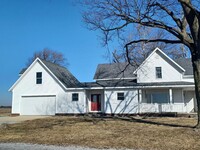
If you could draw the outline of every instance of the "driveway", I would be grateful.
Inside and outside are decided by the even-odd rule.
[[[50,117],[48,116],[17,116],[13,117],[9,116],[3,116],[5,117],[0,117],[0,125],[3,124],[10,124],[22,122],[28,120],[32,120],[36,119]]]
[[[18,143],[0,143],[0,150],[28,150],[26,149],[31,150],[117,150],[115,149],[98,149],[85,147],[73,146],[61,146],[45,145],[32,144]],[[116,149],[119,150],[132,150],[130,149]]]

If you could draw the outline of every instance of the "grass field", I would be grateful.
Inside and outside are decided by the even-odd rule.
[[[0,108],[0,116],[10,116],[11,112],[11,108]]]
[[[138,117],[131,119],[130,118],[124,119],[119,118],[109,119],[104,119],[85,117],[75,117],[57,116],[55,117],[49,117],[47,118],[34,120],[16,124],[12,124],[0,127],[0,142],[17,142],[36,143],[43,144],[66,145],[73,145],[86,146],[100,148],[131,148],[140,149],[177,150],[200,150],[200,132],[191,127],[195,126],[196,120],[191,118],[153,118],[143,119]]]

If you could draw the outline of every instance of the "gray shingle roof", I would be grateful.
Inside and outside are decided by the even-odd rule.
[[[65,85],[65,87],[69,88],[73,88],[82,87],[82,85],[72,74],[69,70],[64,67],[61,66],[47,61],[43,60],[42,61],[55,76]]]
[[[190,58],[178,58],[180,59],[176,59],[175,62],[179,64],[179,65],[185,69],[185,75],[193,75],[193,70],[192,63]]]
[[[89,82],[81,83],[73,76],[69,70],[64,67],[58,65],[44,60],[41,60],[46,66],[58,79],[64,86],[68,88],[89,87],[111,87],[132,86],[147,86],[176,85],[190,85],[194,83],[186,82],[181,82],[151,83],[136,83],[134,80],[135,75],[132,73],[136,70],[137,66],[133,66],[129,65],[127,66],[127,63],[123,63],[103,64],[99,64],[97,68],[96,72],[94,76],[94,79],[105,79],[120,78],[124,77],[124,78],[134,78],[132,79],[133,80],[122,80],[124,79],[118,80],[112,80],[93,82]],[[185,75],[191,75],[193,74],[193,70],[192,66],[191,59],[187,58],[180,58],[175,60],[179,65],[185,69]],[[23,74],[26,70],[27,69],[22,69],[20,73],[21,74]],[[127,68],[125,69],[126,66]]]
[[[72,74],[69,70],[64,67],[61,66],[44,60],[39,59],[46,65],[46,66],[58,79],[66,88],[75,88],[82,87],[82,85]],[[20,72],[20,74],[23,74],[26,70],[28,68],[23,68]]]
[[[146,87],[151,86],[166,86],[183,85],[194,85],[194,83],[190,82],[160,82],[144,83],[137,83],[133,80],[108,80],[106,81],[87,82],[81,84],[85,85],[83,86],[88,88],[95,87],[125,87],[129,86],[134,88],[135,87],[142,86]]]
[[[132,73],[137,69],[138,66],[134,66],[130,65],[125,69],[125,67],[127,66],[127,63],[113,63],[111,64],[99,64],[97,67],[94,77],[94,79],[105,79],[120,78],[124,77],[125,78],[131,78],[136,76]],[[175,60],[175,62],[179,64],[181,67],[185,69],[185,75],[193,75],[193,71],[191,59],[189,58],[180,58]],[[126,71],[122,72],[124,70]]]
[[[136,68],[137,68],[136,66],[128,65],[128,63],[113,63],[109,64],[99,64],[97,67],[94,77],[94,79],[104,79],[121,78],[132,78],[136,76],[133,73]]]
[[[27,68],[23,68],[19,73],[19,75],[21,75],[25,72]]]

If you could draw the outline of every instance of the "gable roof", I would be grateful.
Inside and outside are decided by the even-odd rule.
[[[113,79],[127,78],[131,79],[130,78],[134,79],[136,77],[133,73],[133,71],[138,67],[136,66],[128,65],[128,63],[111,63],[109,64],[99,64],[97,67],[94,77],[95,80],[108,79],[106,80]]]
[[[27,68],[25,68],[20,71],[21,76],[20,77],[9,90],[10,92],[18,83],[25,75],[34,65],[37,62],[39,62],[42,66],[46,68],[49,73],[52,74],[53,77],[65,88],[73,88],[82,87],[82,84],[71,74],[69,70],[64,67],[58,65],[44,60],[42,60],[38,58],[36,58],[34,62]]]
[[[77,78],[74,77],[70,71],[66,68],[56,64],[43,60],[41,60],[48,68],[58,79],[58,80],[64,84],[66,88],[73,88],[80,87],[82,86],[80,82],[79,82]]]
[[[151,53],[150,54],[142,63],[133,73],[135,74],[148,60],[149,58],[150,60],[150,58],[154,53],[158,52],[162,55],[173,64],[183,71],[184,73],[185,71],[185,69],[178,64],[168,56],[161,50],[157,47],[158,48],[154,48],[156,49]]]
[[[123,78],[126,79],[132,79],[136,78],[136,73],[139,68],[155,53],[158,51],[164,57],[172,64],[179,68],[183,73],[184,71],[184,75],[193,75],[193,70],[191,60],[190,58],[181,58],[174,60],[173,60],[168,56],[161,50],[158,48],[155,49],[155,50],[151,52],[147,58],[138,66],[132,66],[130,65],[125,69],[128,63],[127,62],[123,63],[117,63],[103,64],[99,64],[97,67],[94,77],[95,80],[106,80]],[[124,71],[124,72],[121,71],[125,70]]]
[[[180,59],[175,59],[175,62],[179,64],[179,65],[185,69],[184,75],[193,75],[193,68],[191,58],[178,58]]]

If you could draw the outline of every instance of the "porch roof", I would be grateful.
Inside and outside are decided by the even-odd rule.
[[[150,87],[155,86],[159,87],[168,86],[188,86],[186,85],[190,86],[195,84],[192,82],[182,82],[184,81],[180,82],[159,82],[143,83],[137,83],[133,80],[106,80],[108,81],[104,81],[88,82],[83,82],[82,84],[85,88],[102,87]]]
[[[121,86],[119,87],[124,86],[134,86],[137,84],[133,81],[135,80],[99,80],[101,81],[91,82],[86,82],[82,83],[84,86],[89,88],[94,87],[117,87]]]

